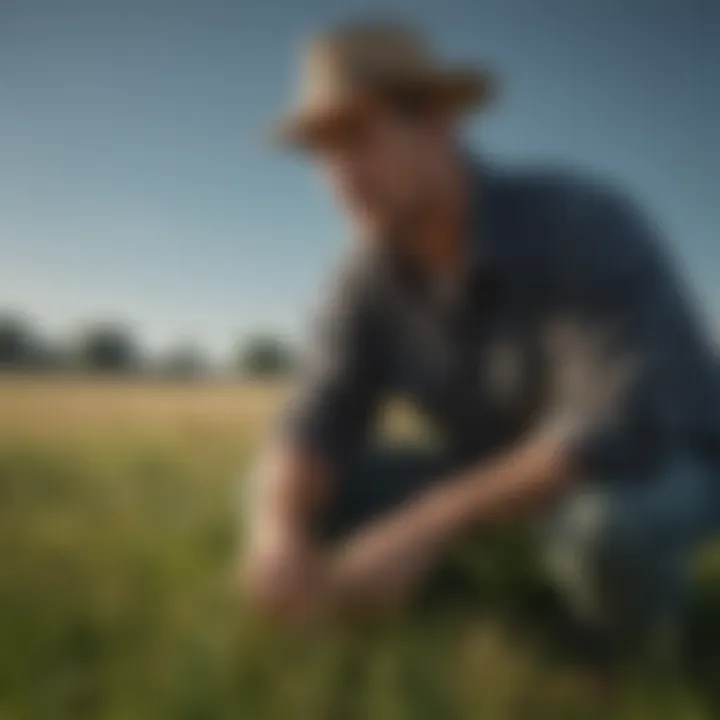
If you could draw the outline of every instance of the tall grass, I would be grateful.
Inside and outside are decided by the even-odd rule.
[[[470,594],[461,602],[428,602],[395,622],[331,631],[284,633],[258,623],[232,593],[232,571],[236,548],[238,481],[285,391],[281,387],[199,384],[186,386],[32,379],[0,381],[0,720],[101,718],[111,720],[245,718],[264,720],[375,718],[379,720],[469,718],[486,720],[609,717],[607,711],[590,705],[578,672],[544,655],[532,622],[517,623],[540,589],[524,573],[513,539],[499,553],[471,559]],[[649,685],[637,681],[614,710],[613,718],[714,718],[707,694],[673,683]]]

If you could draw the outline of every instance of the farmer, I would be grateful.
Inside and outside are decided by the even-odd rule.
[[[321,619],[351,613],[383,613],[404,605],[448,550],[469,535],[512,519],[526,519],[537,527],[547,572],[579,625],[605,639],[628,637],[683,618],[688,553],[717,521],[720,438],[720,386],[714,356],[668,260],[656,245],[653,230],[630,203],[604,186],[555,173],[504,171],[469,156],[458,138],[458,121],[472,108],[485,106],[493,91],[485,71],[442,64],[411,30],[390,24],[368,23],[332,28],[311,42],[305,59],[301,107],[278,129],[282,140],[305,151],[320,170],[359,237],[321,312],[300,392],[288,408],[253,479],[245,578],[250,599],[261,609],[288,620]],[[439,449],[413,452],[374,449],[370,434],[377,405],[389,395],[407,397],[437,428]]]

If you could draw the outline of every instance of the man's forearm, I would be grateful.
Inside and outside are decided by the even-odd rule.
[[[327,470],[319,459],[285,442],[272,447],[264,454],[256,471],[251,489],[252,495],[247,507],[248,522],[252,528],[251,535],[255,536],[278,533],[299,537],[310,536],[313,519],[326,500],[327,488]]]
[[[264,454],[251,482],[245,506],[246,526],[246,544],[241,563],[242,586],[247,597],[260,609],[271,614],[300,617],[315,613],[314,609],[324,592],[324,565],[321,554],[313,541],[313,520],[326,500],[326,469],[318,459],[294,446],[284,443],[271,446]]]
[[[526,513],[558,492],[569,480],[572,473],[567,459],[553,441],[540,440],[516,449],[503,456],[464,471],[439,483],[399,510],[372,523],[347,540],[333,555],[330,571],[337,593],[349,602],[360,603],[374,600],[401,601],[448,545],[474,528]]]

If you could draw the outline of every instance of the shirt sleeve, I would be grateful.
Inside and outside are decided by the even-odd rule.
[[[584,223],[575,242],[583,257],[565,269],[572,275],[571,305],[586,333],[574,337],[575,351],[561,357],[559,372],[566,380],[579,368],[574,377],[575,387],[564,393],[563,410],[571,451],[585,472],[600,478],[647,466],[663,454],[692,444],[703,409],[703,386],[711,371],[698,322],[669,263],[656,240],[657,233],[631,204],[614,200],[584,215]]]
[[[379,403],[382,373],[381,348],[369,279],[356,267],[349,266],[335,280],[314,321],[304,355],[299,388],[286,409],[281,422],[281,434],[287,439],[333,463],[341,463],[360,449],[365,441]]]

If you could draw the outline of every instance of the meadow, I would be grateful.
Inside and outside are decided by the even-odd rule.
[[[545,602],[545,591],[526,563],[524,545],[513,537],[501,538],[498,551],[459,558],[454,576],[463,592],[429,600],[402,618],[352,628],[283,633],[262,623],[246,610],[234,590],[233,571],[237,548],[241,478],[287,389],[280,386],[199,382],[187,385],[120,380],[0,378],[0,720],[136,720],[242,718],[265,720],[424,719],[531,720],[547,718],[671,718],[702,720],[720,717],[713,695],[712,661],[702,680],[659,679],[645,668],[633,668],[612,711],[592,705],[579,672],[545,647],[537,608]],[[719,637],[720,565],[715,552],[698,562],[699,622],[711,648]]]

